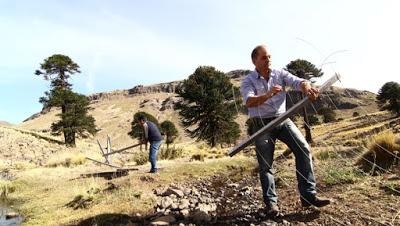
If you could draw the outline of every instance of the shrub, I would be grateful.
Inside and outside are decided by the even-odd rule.
[[[194,154],[193,156],[192,154],[191,160],[200,161],[204,161],[204,159],[205,155],[203,154]]]
[[[136,162],[137,165],[142,165],[146,164],[149,160],[148,152],[139,151],[141,152],[136,152],[132,153],[132,160]]]
[[[318,113],[323,116],[323,122],[325,123],[332,122],[336,120],[335,117],[336,119],[336,114],[331,108],[325,107],[321,107],[323,108],[319,109]]]
[[[357,117],[361,115],[357,112],[353,112],[353,116],[352,114],[353,117]]]
[[[86,161],[86,157],[82,153],[68,152],[61,152],[63,153],[56,154],[49,158],[46,164],[47,167],[56,167],[61,166],[68,167],[80,165],[84,164]]]
[[[387,132],[376,135],[373,139],[371,143],[369,143],[368,148],[369,150],[363,154],[362,158],[359,159],[356,164],[360,166],[364,171],[370,171],[374,174],[381,171],[384,171],[390,168],[394,165],[399,164],[398,158],[400,157],[400,145],[396,144],[396,139],[395,135],[391,132]]]
[[[178,158],[182,156],[183,152],[183,148],[178,148],[174,146],[175,147],[167,148],[161,148],[160,152],[158,154],[158,159],[165,159],[170,160]]]
[[[0,198],[4,200],[5,199],[7,199],[8,195],[11,193],[15,192],[16,188],[16,187],[12,182],[8,181],[4,181],[0,180]]]
[[[309,125],[316,125],[320,124],[319,118],[315,115],[309,115],[308,118],[309,121]]]

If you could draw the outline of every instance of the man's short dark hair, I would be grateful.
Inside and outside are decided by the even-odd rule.
[[[146,121],[147,121],[147,119],[145,115],[141,114],[139,116],[138,114],[137,120],[139,121],[143,121],[141,120]]]

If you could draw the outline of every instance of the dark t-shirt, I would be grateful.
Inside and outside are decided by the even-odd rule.
[[[153,122],[147,121],[148,131],[148,140],[149,142],[156,141],[161,141],[162,139],[161,133],[160,132],[158,128]]]

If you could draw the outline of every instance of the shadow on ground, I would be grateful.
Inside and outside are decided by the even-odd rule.
[[[259,225],[286,225],[289,223],[294,223],[305,222],[303,223],[311,222],[316,219],[320,216],[320,211],[316,210],[312,211],[299,212],[287,214],[279,217],[274,218],[266,216],[262,216],[258,213],[254,213],[253,219],[249,220],[249,219],[242,215],[235,215],[219,217],[213,217],[210,221],[206,222],[193,221],[193,220],[189,218],[185,219],[181,217],[176,216],[176,222],[173,223],[173,225],[177,225],[181,223],[185,225],[191,224],[200,225],[211,225],[213,226],[218,225],[222,226],[233,225],[248,225],[252,224]],[[111,225],[118,226],[133,226],[150,225],[154,216],[154,215],[145,216],[140,218],[131,216],[124,214],[102,214],[97,216],[89,218],[75,224],[70,225],[85,226],[107,226]]]

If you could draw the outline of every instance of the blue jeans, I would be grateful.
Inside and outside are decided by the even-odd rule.
[[[270,132],[261,136],[255,141],[256,147],[257,157],[259,165],[259,172],[261,184],[263,192],[263,196],[265,204],[277,203],[277,195],[275,191],[274,172],[272,165],[276,139],[278,139],[285,143],[292,151],[295,155],[296,169],[296,174],[298,183],[298,187],[301,197],[307,199],[312,199],[316,193],[316,184],[313,169],[312,158],[310,152],[310,148],[304,137],[294,123],[289,119],[287,119],[277,126]],[[257,124],[256,122],[251,130],[252,134],[261,128],[269,122],[262,122],[259,119]]]
[[[151,164],[151,171],[153,171],[157,170],[157,154],[161,145],[162,141],[152,141],[151,143],[150,141],[149,156],[149,160]]]

